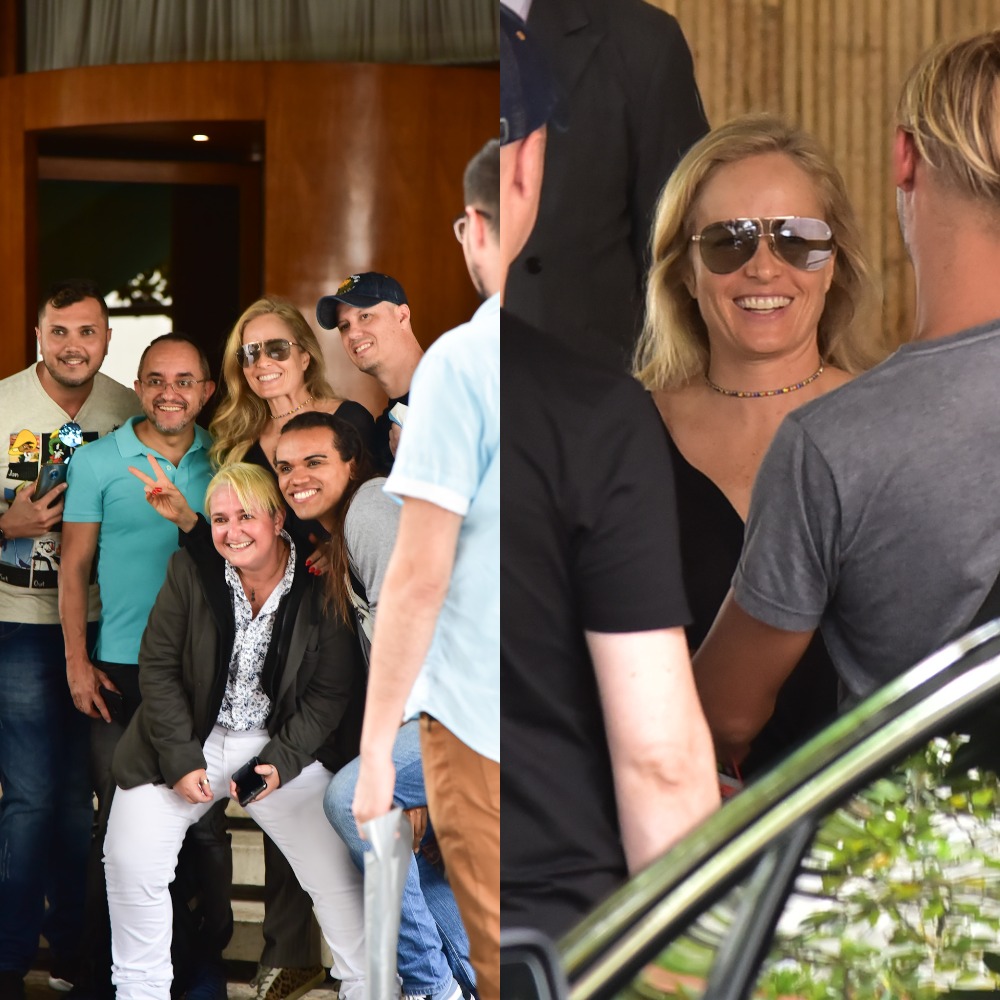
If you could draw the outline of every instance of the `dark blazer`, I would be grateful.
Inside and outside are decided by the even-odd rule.
[[[533,233],[509,272],[505,303],[508,311],[592,356],[621,368],[627,363],[644,311],[643,294],[650,226],[657,196],[683,153],[708,130],[695,80],[690,52],[676,19],[641,0],[534,0],[527,21],[533,37],[542,46],[566,96],[565,130],[549,127],[539,215]]]
[[[112,772],[118,785],[127,788],[154,781],[172,785],[182,776],[206,765],[202,748],[218,717],[227,678],[235,628],[230,591],[224,577],[224,561],[202,535],[201,543],[173,554],[168,565],[166,580],[152,609],[139,651],[139,674],[142,702],[116,749]],[[316,758],[334,771],[357,755],[364,704],[364,671],[351,629],[324,613],[323,582],[311,576],[303,565],[309,553],[298,550],[293,586],[280,602],[261,681],[273,705],[266,726],[271,738],[258,756],[276,767],[284,785]]]

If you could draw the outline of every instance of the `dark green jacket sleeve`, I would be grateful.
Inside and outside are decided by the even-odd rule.
[[[182,552],[171,558],[165,580],[148,620],[139,652],[139,680],[142,697],[140,727],[157,756],[162,777],[171,786],[180,778],[194,770],[205,767],[202,745],[196,734],[192,705],[185,686],[184,665],[191,652],[185,648],[192,642],[193,603],[202,597],[190,559]],[[206,643],[201,649],[209,675],[214,659],[214,643]]]
[[[317,758],[330,767],[329,747],[343,743],[337,736],[341,727],[353,728],[363,708],[363,670],[358,658],[356,640],[348,628],[322,613],[320,594],[314,593],[300,605],[288,659],[281,671],[273,718],[272,737],[259,754],[260,759],[276,766],[283,783],[290,781],[307,765]]]

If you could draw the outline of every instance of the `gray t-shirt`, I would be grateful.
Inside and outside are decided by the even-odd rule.
[[[820,628],[835,665],[850,694],[863,697],[961,633],[981,604],[1000,570],[1000,409],[996,388],[1000,364],[1000,325],[996,322],[939,339],[905,345],[880,366],[789,415],[780,427],[755,481],[742,557],[733,582],[736,602],[754,618],[783,630],[804,631]]]
[[[401,506],[384,493],[382,488],[386,481],[384,477],[377,477],[367,481],[360,487],[351,502],[345,520],[344,529],[349,562],[353,571],[365,587],[370,611],[374,617],[386,567],[394,545]]]

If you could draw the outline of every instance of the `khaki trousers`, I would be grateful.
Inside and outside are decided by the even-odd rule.
[[[429,810],[448,875],[470,941],[470,958],[476,972],[478,992],[481,1000],[500,1000],[500,764],[473,751],[437,721],[425,715],[421,719],[421,749]]]

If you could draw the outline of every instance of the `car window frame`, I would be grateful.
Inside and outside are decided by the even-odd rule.
[[[825,814],[872,779],[883,768],[914,749],[948,723],[991,696],[1000,696],[1000,622],[999,618],[948,644],[833,723],[789,758],[783,766],[767,774],[731,800],[665,856],[627,883],[558,943],[570,988],[570,1000],[586,1000],[613,995],[699,916],[741,880],[780,839],[801,822],[814,831]],[[706,992],[704,1000],[721,1000],[722,995]],[[760,955],[754,967],[758,969],[765,955]]]

